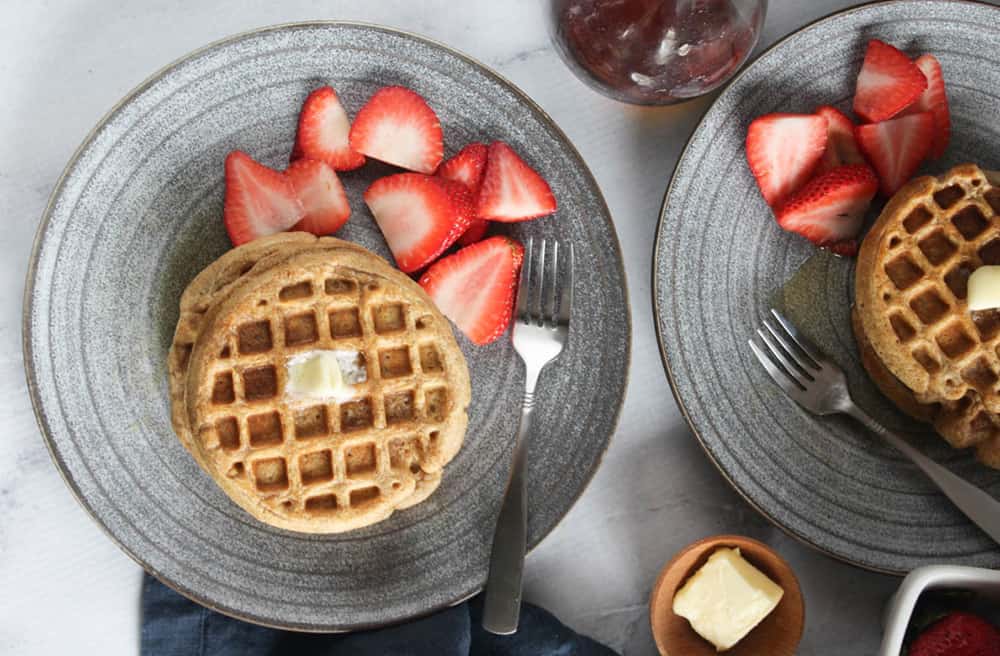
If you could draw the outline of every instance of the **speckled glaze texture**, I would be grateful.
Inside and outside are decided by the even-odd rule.
[[[665,199],[656,242],[653,273],[655,313],[662,354],[675,395],[696,436],[729,480],[762,512],[792,534],[830,554],[861,566],[894,573],[934,562],[1000,567],[1000,549],[958,512],[911,463],[846,417],[814,418],[783,394],[757,363],[746,344],[770,307],[780,307],[847,371],[854,399],[886,425],[911,433],[920,449],[975,483],[1000,495],[1000,477],[897,413],[864,375],[850,328],[854,261],[820,253],[806,240],[778,228],[745,163],[744,138],[750,120],[767,112],[809,112],[822,103],[848,110],[867,41],[876,37],[915,54],[931,51],[941,61],[952,110],[952,141],[944,159],[926,164],[922,172],[940,172],[957,163],[971,161],[988,168],[1000,168],[1000,126],[995,119],[1000,100],[1000,71],[995,54],[1000,38],[1000,10],[977,3],[915,0],[872,4],[829,17],[785,39],[755,61],[718,97],[687,145]]]
[[[508,228],[514,237],[547,236],[573,241],[578,257],[574,331],[562,360],[543,375],[529,457],[530,544],[537,544],[568,510],[594,473],[613,433],[625,388],[629,358],[630,320],[621,256],[608,211],[594,180],[573,147],[545,115],[514,87],[464,56],[422,39],[370,25],[314,23],[275,27],[231,38],[190,55],[146,81],[102,121],[69,165],[40,226],[26,294],[25,343],[28,380],[39,421],[57,464],[84,505],[128,553],[161,579],[204,604],[251,621],[305,630],[345,630],[386,624],[446,606],[477,592],[484,582],[493,527],[507,476],[521,397],[523,370],[507,338],[481,349],[459,337],[472,377],[473,400],[464,448],[446,470],[441,488],[428,500],[373,527],[337,536],[300,535],[262,525],[231,503],[185,451],[170,428],[165,361],[182,291],[195,274],[230,246],[221,222],[224,156],[237,147],[272,167],[283,168],[291,149],[298,110],[307,93],[318,85],[333,84],[352,116],[378,87],[395,83],[412,87],[427,99],[442,121],[448,155],[472,140],[504,139],[550,181],[561,207],[555,216]],[[342,175],[354,214],[339,236],[390,255],[360,196],[370,182],[394,169],[374,163]]]

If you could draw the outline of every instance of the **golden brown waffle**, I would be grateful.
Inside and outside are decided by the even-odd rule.
[[[890,200],[861,246],[856,273],[856,303],[865,334],[880,361],[921,403],[956,402],[971,394],[973,402],[982,404],[991,412],[1000,413],[1000,311],[969,313],[966,302],[966,283],[971,272],[984,264],[1000,264],[1000,181],[991,181],[976,165],[959,165],[938,178],[922,177],[911,181]]]
[[[456,455],[464,436],[470,384],[465,363],[446,320],[414,282],[371,253],[335,240],[309,238],[290,245],[256,241],[254,250],[226,256],[197,278],[186,293],[171,362],[171,381],[177,431],[199,462],[237,503],[263,521],[287,529],[312,532],[338,532],[374,523],[427,497],[439,483],[442,467]],[[349,349],[363,353],[369,380],[356,386],[356,398],[342,401],[297,400],[284,396],[286,360],[294,354],[321,349]],[[198,321],[184,323],[183,313],[204,309]],[[182,346],[193,344],[185,360]]]

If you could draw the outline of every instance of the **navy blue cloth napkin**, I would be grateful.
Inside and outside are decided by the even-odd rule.
[[[347,634],[306,634],[276,630],[239,621],[207,609],[185,598],[147,574],[143,581],[141,645],[141,656],[281,656],[285,654],[302,656],[616,656],[612,650],[572,631],[545,610],[527,603],[522,606],[518,633],[513,636],[494,636],[481,629],[481,602],[479,598],[415,621],[383,629]]]

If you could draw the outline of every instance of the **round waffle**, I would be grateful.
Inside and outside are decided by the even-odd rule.
[[[364,249],[333,239],[287,235],[255,242],[230,252],[199,275],[185,293],[170,363],[175,427],[182,441],[229,496],[258,519],[279,527],[306,532],[338,532],[372,524],[427,497],[439,484],[442,467],[456,455],[464,437],[470,393],[468,371],[449,325],[416,283]],[[348,349],[361,353],[368,378],[355,386],[355,396],[347,401],[296,399],[285,396],[286,360],[296,354],[319,349]]]
[[[966,283],[971,272],[985,264],[1000,264],[1000,180],[991,180],[975,165],[965,163],[938,177],[920,177],[907,184],[891,199],[861,245],[856,274],[856,303],[864,334],[882,363],[921,403],[956,402],[967,397],[994,413],[1000,413],[1000,311],[969,313],[966,302]]]

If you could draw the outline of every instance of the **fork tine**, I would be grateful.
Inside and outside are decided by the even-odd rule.
[[[792,379],[772,361],[751,338],[748,343],[755,356],[775,383],[787,393],[791,394],[794,392],[804,391],[804,388],[796,381]]]
[[[770,355],[779,364],[786,373],[798,383],[804,387],[810,382],[816,380],[798,364],[793,357],[789,356],[786,350],[775,337],[766,330],[759,328],[755,331],[767,348]]]
[[[779,312],[772,308],[770,311],[772,315],[779,323],[792,341],[811,362],[815,368],[820,368],[826,360],[815,346],[789,321]]]
[[[544,325],[544,295],[543,293],[545,280],[546,240],[542,239],[540,243],[537,266],[537,279],[535,288],[537,299],[532,299],[532,310],[537,304],[537,314],[534,315],[535,319],[534,323],[539,326]]]
[[[553,241],[551,245],[551,257],[550,274],[548,277],[548,289],[542,289],[544,310],[543,317],[543,323],[554,329],[557,325],[557,290],[560,276],[558,256],[559,252],[559,241]]]
[[[532,255],[533,249],[533,238],[529,237],[524,252],[522,266],[518,288],[515,315],[516,320],[526,323],[530,323],[530,305],[531,301],[530,294],[530,288],[531,272],[533,261]]]
[[[776,326],[770,319],[764,319],[763,324],[769,334],[787,357],[791,360],[798,369],[807,374],[818,369],[818,365],[803,353],[800,353],[791,339],[781,328]]]
[[[559,279],[560,291],[558,318],[559,324],[566,325],[570,324],[572,306],[574,281],[574,250],[572,242],[565,245],[565,250],[569,252],[563,256],[563,271],[559,271],[560,281]]]

